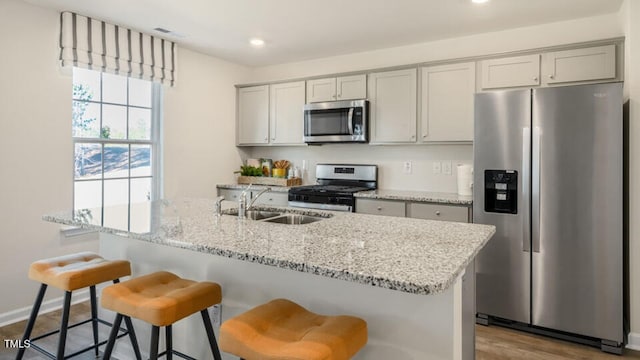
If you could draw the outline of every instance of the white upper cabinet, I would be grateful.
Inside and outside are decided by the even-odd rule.
[[[343,100],[364,99],[367,97],[366,90],[366,74],[358,75],[309,80],[306,82],[307,90],[307,103],[331,101]]]
[[[462,63],[421,68],[421,114],[420,118],[421,130],[421,140],[425,142],[473,141],[475,78],[475,62]]]
[[[305,103],[305,81],[285,83],[270,85],[270,142],[273,144],[303,144],[303,107]]]
[[[336,83],[337,95],[336,93],[337,100],[342,100],[367,99],[366,74],[362,74],[360,75],[346,76],[337,78]]]
[[[553,52],[543,54],[543,69],[542,71],[544,84],[552,84],[581,81],[615,79],[616,77],[616,53],[615,45],[602,46]]]
[[[540,85],[540,53],[539,54],[531,55],[503,58],[486,60],[481,61],[481,88],[486,89],[526,86],[536,86]]]
[[[238,145],[252,145],[267,144],[269,141],[269,85],[247,87],[238,89],[238,108],[237,141]]]
[[[416,142],[417,106],[417,69],[402,70],[373,73],[369,74],[370,125],[371,129],[371,143],[407,143]]]

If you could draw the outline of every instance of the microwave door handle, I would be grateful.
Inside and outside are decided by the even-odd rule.
[[[352,106],[349,110],[348,115],[348,126],[349,134],[352,135],[354,134],[353,129],[353,115],[354,109]]]

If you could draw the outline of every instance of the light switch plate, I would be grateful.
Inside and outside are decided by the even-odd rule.
[[[442,173],[446,175],[451,175],[452,173],[452,165],[451,161],[443,161],[442,164]]]
[[[441,163],[438,161],[434,161],[432,167],[434,175],[435,174],[440,174],[441,172]]]
[[[403,173],[406,174],[411,174],[412,172],[412,162],[410,161],[405,161],[403,165]]]

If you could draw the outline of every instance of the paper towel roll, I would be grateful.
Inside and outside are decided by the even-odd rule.
[[[473,171],[471,165],[465,164],[458,164],[457,167],[457,181],[458,193],[459,195],[470,196],[472,195],[473,177]]]

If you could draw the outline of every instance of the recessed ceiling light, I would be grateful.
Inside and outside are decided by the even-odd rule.
[[[255,47],[260,47],[264,46],[265,42],[264,40],[257,38],[252,38],[254,39],[250,39],[250,44]]]
[[[482,4],[487,2],[490,0],[470,0],[474,3],[478,4]]]

